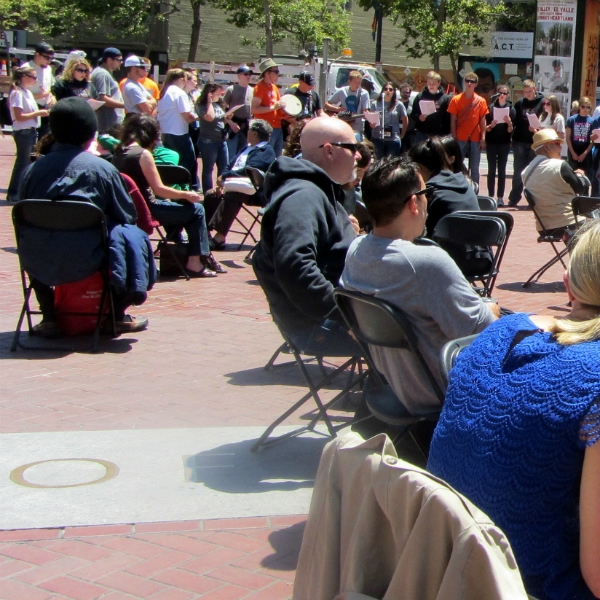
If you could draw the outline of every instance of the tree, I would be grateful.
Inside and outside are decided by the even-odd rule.
[[[242,44],[253,44],[260,48],[265,46],[267,56],[272,56],[274,43],[284,40],[293,40],[299,50],[315,43],[319,49],[322,45],[324,36],[332,39],[334,47],[341,48],[349,43],[350,25],[349,17],[345,8],[346,0],[216,0],[216,5],[229,14],[227,21],[244,30],[254,27],[264,31],[264,36],[260,36],[255,42],[242,36]]]
[[[430,57],[435,70],[439,71],[440,57],[447,56],[450,60],[456,82],[459,51],[465,46],[484,47],[483,33],[490,29],[504,11],[504,7],[501,1],[493,5],[487,0],[380,0],[376,3],[385,16],[391,17],[403,32],[403,37],[397,47],[402,47],[410,58]],[[357,0],[365,10],[373,7],[373,0]]]

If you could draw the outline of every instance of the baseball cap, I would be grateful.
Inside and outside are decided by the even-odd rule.
[[[253,74],[252,70],[246,65],[244,64],[239,66],[236,72],[238,74],[242,73],[251,75]]]
[[[299,74],[298,80],[303,82],[307,84],[308,85],[314,85],[315,81],[315,80],[314,76],[310,73],[306,71],[304,71]]]
[[[51,45],[45,42],[41,42],[35,46],[35,52],[41,54],[54,54],[55,51]]]
[[[133,55],[126,58],[124,65],[126,68],[131,67],[143,67],[145,68],[147,66],[145,62],[139,56]]]
[[[111,59],[120,58],[122,57],[122,52],[118,49],[114,47],[107,47],[103,52],[101,57],[101,61],[111,58]]]

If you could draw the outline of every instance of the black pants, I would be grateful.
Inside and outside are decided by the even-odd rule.
[[[210,227],[215,230],[224,237],[226,237],[241,208],[243,203],[252,205],[252,200],[256,198],[254,195],[248,195],[237,192],[226,192],[222,196],[218,196],[211,192],[205,194],[204,205],[206,216],[206,220]]]
[[[487,150],[488,173],[487,177],[488,195],[495,198],[495,191],[496,169],[497,168],[498,179],[497,194],[497,198],[504,198],[506,177],[506,170],[507,162],[510,150],[510,143],[503,144],[487,143],[486,152]]]

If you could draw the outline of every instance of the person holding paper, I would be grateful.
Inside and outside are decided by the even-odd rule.
[[[57,101],[67,97],[79,96],[85,99],[97,99],[98,97],[95,86],[90,81],[92,67],[85,58],[77,57],[69,61],[60,79],[52,86],[51,91]]]
[[[200,130],[198,140],[198,147],[202,161],[202,190],[206,193],[213,188],[213,174],[214,166],[217,165],[217,175],[220,176],[227,167],[229,161],[228,150],[225,140],[225,121],[229,116],[222,107],[221,100],[223,89],[221,85],[207,82],[196,105],[196,111],[200,118]]]
[[[488,168],[487,183],[489,197],[496,197],[498,206],[504,206],[504,199],[506,175],[506,169],[510,148],[513,129],[513,122],[515,112],[509,99],[509,91],[508,86],[501,84],[497,87],[497,95],[490,105],[490,112],[486,117],[486,148]],[[497,196],[495,196],[496,170],[498,174]]]
[[[549,95],[543,99],[543,111],[539,118],[542,128],[549,128],[554,129],[562,140],[565,140],[565,136],[566,126],[564,117],[560,112],[560,105],[556,95]]]
[[[509,206],[516,206],[521,199],[523,188],[521,173],[534,158],[535,154],[531,147],[535,130],[529,125],[528,114],[540,115],[543,109],[542,105],[543,95],[536,92],[536,85],[531,79],[523,81],[523,97],[516,101],[514,105],[515,112],[513,122],[514,129],[512,139],[512,143],[514,159],[514,170],[511,191],[509,195]]]
[[[369,125],[373,128],[372,137],[378,159],[388,156],[400,156],[402,139],[408,129],[408,118],[405,107],[399,99],[397,87],[388,80],[383,87],[381,93],[377,99],[371,103],[371,113],[379,113],[379,124],[368,119]]]
[[[566,138],[568,149],[568,161],[570,166],[574,169],[582,169],[589,178],[593,178],[592,171],[592,156],[591,151],[594,143],[591,139],[592,125],[593,120],[590,116],[591,104],[589,97],[581,97],[579,100],[579,111],[578,115],[570,116],[566,123]]]
[[[194,111],[189,97],[185,90],[187,79],[187,73],[179,68],[168,70],[160,95],[157,110],[157,116],[162,132],[162,139],[164,146],[179,153],[179,164],[190,172],[192,179],[192,189],[196,191],[199,189],[196,156],[189,132],[189,123],[196,121],[198,117]]]
[[[411,118],[415,123],[416,132],[414,142],[415,144],[426,140],[432,136],[437,136],[442,137],[450,133],[450,116],[448,112],[448,106],[451,98],[446,94],[441,86],[441,78],[440,74],[434,71],[429,71],[426,76],[426,86],[416,97],[413,104],[413,108]]]

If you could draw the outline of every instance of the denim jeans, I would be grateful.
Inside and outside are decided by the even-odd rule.
[[[168,229],[177,228],[184,228],[188,235],[189,251],[189,256],[208,256],[210,252],[205,214],[203,205],[199,203],[191,203],[184,201],[159,201],[148,205],[153,218],[157,220],[161,225]]]
[[[508,198],[510,204],[515,205],[520,201],[523,190],[523,184],[521,175],[523,171],[535,157],[535,153],[531,148],[531,144],[522,142],[513,142],[514,167],[513,172],[512,188]]]
[[[192,190],[199,190],[198,172],[196,156],[191,139],[189,134],[179,135],[169,134],[163,133],[163,143],[166,148],[176,151],[179,155],[179,164],[190,172],[192,179]]]
[[[226,143],[227,143],[229,159],[230,161],[234,159],[238,154],[246,148],[248,144],[246,132],[242,128],[235,134],[230,134],[230,136]]]
[[[273,128],[273,130],[269,143],[273,148],[277,157],[281,156],[282,154],[284,142],[283,137],[283,132],[281,128]]]
[[[469,170],[470,176],[473,182],[479,184],[480,174],[479,169],[481,153],[480,146],[480,142],[466,141],[457,140],[461,150],[464,161],[468,154],[469,160]]]
[[[289,339],[302,353],[333,357],[349,357],[354,356],[356,357],[363,356],[359,345],[349,334],[347,330],[338,322],[327,318],[322,324],[316,325],[310,329],[297,332],[288,335]]]
[[[217,168],[217,174],[220,175],[227,167],[229,161],[227,147],[225,141],[218,141],[200,137],[198,141],[198,147],[202,161],[202,191],[206,193],[213,188],[213,170],[216,163]]]
[[[373,138],[373,143],[375,146],[377,158],[380,159],[389,156],[396,157],[400,156],[401,150],[401,142],[398,140],[384,140]]]
[[[486,147],[487,155],[488,170],[487,183],[489,196],[495,197],[495,190],[496,168],[498,173],[498,177],[497,198],[504,198],[506,174],[506,168],[510,147],[509,143],[500,144],[492,143],[488,143]]]
[[[13,131],[13,137],[16,147],[16,157],[7,193],[7,199],[11,201],[16,201],[19,186],[21,178],[25,170],[31,163],[31,153],[35,145],[37,138],[37,133],[35,128],[29,128]]]

